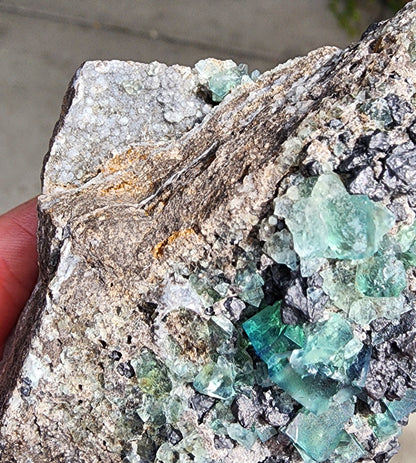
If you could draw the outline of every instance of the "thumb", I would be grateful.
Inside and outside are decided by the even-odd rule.
[[[38,272],[36,242],[37,214],[36,207],[37,199],[35,198],[0,216],[0,358],[5,341],[13,328],[23,308],[31,293],[36,282]]]

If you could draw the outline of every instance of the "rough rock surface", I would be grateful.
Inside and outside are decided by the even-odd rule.
[[[249,344],[240,326],[261,308],[281,300],[283,323],[312,324],[341,309],[329,303],[322,274],[306,275],[294,260],[288,267],[267,255],[271,235],[286,228],[283,218],[273,215],[273,198],[284,196],[293,185],[331,170],[340,176],[349,194],[364,195],[388,208],[394,215],[393,238],[403,226],[413,224],[416,210],[416,121],[415,98],[416,68],[416,3],[411,3],[392,20],[370,27],[360,42],[343,51],[327,46],[281,65],[252,82],[237,87],[218,105],[213,105],[196,69],[154,63],[88,62],[77,71],[67,93],[43,169],[43,193],[39,200],[40,279],[8,346],[1,368],[1,462],[131,462],[164,461],[296,463],[303,459],[293,445],[290,430],[302,416],[299,404],[259,373],[265,367]],[[366,324],[353,323],[354,333],[371,354],[365,385],[354,397],[355,417],[382,416],[390,402],[401,399],[416,386],[414,289],[416,284],[413,265],[409,265],[400,308],[395,315],[385,313]],[[345,461],[332,454],[326,461],[387,462],[397,449],[397,432],[351,420],[345,426],[361,450]],[[213,392],[205,382],[216,374],[225,382]],[[309,290],[322,291],[320,300],[312,307],[306,296]],[[319,261],[326,273],[335,263]],[[244,358],[231,365],[238,351]]]

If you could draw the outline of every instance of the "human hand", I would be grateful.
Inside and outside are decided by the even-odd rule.
[[[37,216],[36,207],[37,199],[35,198],[0,216],[0,360],[2,355],[5,343],[32,291],[37,280],[38,270],[36,242]]]

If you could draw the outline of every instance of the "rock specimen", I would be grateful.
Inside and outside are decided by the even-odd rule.
[[[86,462],[309,463],[387,462],[397,450],[400,427],[416,407],[416,221],[416,3],[410,3],[392,20],[370,27],[360,42],[342,51],[328,46],[288,62],[261,76],[229,61],[202,60],[194,68],[125,62],[87,62],[77,71],[68,91],[43,169],[43,193],[39,200],[40,279],[7,348],[1,371],[1,460],[5,462]]]

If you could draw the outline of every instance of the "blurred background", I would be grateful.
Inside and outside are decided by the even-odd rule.
[[[67,85],[78,66],[86,60],[103,60],[116,59],[148,62],[156,60],[170,64],[192,65],[201,58],[213,57],[247,63],[250,69],[268,70],[289,59],[324,45],[333,45],[344,48],[358,39],[369,24],[390,16],[407,1],[400,0],[109,0],[0,0],[0,214],[40,192],[40,170]],[[416,456],[416,418],[403,432],[401,454],[393,459],[393,463],[414,463]]]

